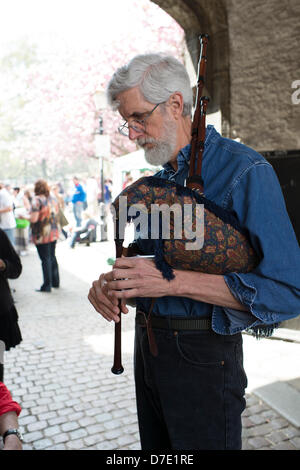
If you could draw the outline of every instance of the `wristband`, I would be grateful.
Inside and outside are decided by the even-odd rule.
[[[19,430],[17,429],[8,429],[3,435],[3,443],[5,443],[5,440],[8,435],[12,435],[13,434],[17,436],[22,443],[23,441],[23,437]]]

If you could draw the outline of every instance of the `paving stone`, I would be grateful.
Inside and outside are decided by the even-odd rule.
[[[49,424],[52,425],[60,424],[68,422],[69,418],[70,417],[62,416],[57,416],[57,417],[50,419],[49,420]]]
[[[109,450],[118,449],[118,446],[117,441],[104,441],[102,442],[96,446],[97,448],[97,450]]]
[[[121,450],[135,450],[133,451],[138,450],[136,451],[140,450],[140,444],[139,440],[134,443],[129,445],[127,445],[125,449],[122,448]]]
[[[53,426],[51,426],[46,428],[44,431],[45,436],[50,437],[54,436],[56,434],[60,433],[61,431],[60,427],[57,425]]]
[[[300,428],[295,428],[294,426],[288,425],[290,426],[286,427],[282,430],[283,432],[289,439],[295,437],[300,436]]]
[[[111,415],[108,413],[102,413],[95,415],[95,418],[98,423],[100,423],[111,420]]]
[[[135,433],[137,431],[137,427],[138,427],[137,423],[132,423],[132,424],[124,426],[123,428],[123,432],[126,434],[128,433],[129,434]]]
[[[34,450],[32,445],[25,443],[24,442],[22,447],[24,451],[29,450]]]
[[[265,417],[266,419],[270,419],[278,417],[278,413],[277,415],[276,411],[272,410],[273,409],[269,409],[267,410],[262,412],[261,415]]]
[[[117,438],[123,434],[123,430],[119,428],[118,428],[111,430],[104,433],[105,438],[108,440],[116,439]]]
[[[47,450],[63,451],[67,450],[66,446],[63,444],[56,444],[58,445],[53,445],[47,448]]]
[[[90,425],[88,428],[88,432],[90,435],[103,433],[105,429],[103,425],[101,424],[93,424],[95,425]]]
[[[119,437],[118,440],[118,445],[121,447],[125,447],[129,445],[129,444],[136,443],[136,439],[135,435],[131,434],[126,434],[124,435]]]
[[[26,432],[24,439],[25,442],[28,443],[35,442],[35,441],[43,438],[43,433],[40,431],[36,431],[32,432]]]
[[[252,438],[248,440],[248,442],[254,449],[258,449],[264,446],[266,446],[267,447],[270,443],[263,437],[259,436],[259,437]]]
[[[300,437],[294,437],[290,442],[298,449],[300,449]]]
[[[136,413],[132,413],[134,414],[127,415],[126,417],[122,418],[122,422],[125,424],[135,423],[137,422],[137,418]]]
[[[256,414],[249,416],[249,418],[248,419],[254,423],[256,425],[262,424],[270,421],[267,418],[261,414]]]
[[[113,410],[112,413],[113,418],[120,418],[126,416],[128,412],[126,411],[128,410],[122,409],[116,409],[118,410]]]
[[[57,247],[62,279],[62,288],[38,302],[32,293],[36,282],[36,273],[40,271],[40,263],[35,250],[24,260],[22,279],[12,281],[17,287],[20,303],[20,324],[24,339],[20,345],[7,354],[6,377],[14,398],[22,400],[22,411],[19,420],[25,438],[24,449],[71,450],[140,450],[131,354],[123,354],[125,373],[117,377],[111,374],[112,352],[100,353],[88,343],[87,339],[108,334],[113,338],[113,326],[100,319],[86,300],[89,281],[83,281],[82,272],[87,265],[90,279],[92,269],[97,275],[101,261],[105,264],[109,252],[108,244],[93,244],[90,255],[80,247],[70,254],[59,242]],[[300,430],[279,414],[254,393],[246,393],[247,406],[242,416],[244,450],[300,450]],[[131,332],[134,327],[134,316],[129,314],[121,327]],[[288,381],[290,386],[300,387],[300,382]],[[72,267],[63,268],[72,261]]]
[[[52,439],[55,444],[64,443],[69,441],[69,435],[66,433],[62,433],[62,432],[58,434],[52,436]]]
[[[53,418],[57,417],[57,415],[55,411],[48,411],[50,412],[43,413],[39,415],[39,419],[45,420],[49,420]]]
[[[112,418],[112,420],[104,422],[104,428],[110,430],[121,427],[121,422],[118,420],[113,420]],[[123,431],[126,432],[126,430]]]
[[[48,406],[44,405],[40,405],[42,406],[34,406],[30,407],[31,411],[32,414],[34,415],[38,415],[42,413],[48,412],[49,411]]]
[[[276,446],[274,446],[273,445],[272,450],[285,450],[283,451],[290,450],[297,450],[297,447],[292,444],[292,443],[288,441],[284,441],[284,442],[276,444]]]
[[[72,450],[79,450],[84,449],[84,443],[82,439],[72,440],[66,443],[66,445],[67,449]]]
[[[28,431],[30,432],[35,431],[42,430],[46,429],[48,425],[46,421],[36,421],[36,422],[28,424],[27,427]]]
[[[86,437],[88,434],[87,430],[83,428],[79,428],[69,433],[71,441],[72,440],[78,440],[79,438]]]
[[[37,422],[38,419],[37,416],[30,415],[24,416],[20,415],[19,422],[22,426],[25,426],[29,424]]]
[[[68,421],[70,422],[66,422],[63,424],[61,426],[62,431],[67,432],[69,432],[79,428],[79,424],[78,423],[73,421]]]
[[[68,402],[69,398],[70,400],[70,395],[64,394],[60,394],[62,395],[57,395],[53,397],[53,400],[56,402]]]
[[[245,430],[245,436],[249,437],[253,437],[266,435],[272,432],[273,429],[271,423],[266,423],[268,424],[264,424],[257,426],[252,427]]]
[[[57,411],[65,408],[65,404],[62,402],[54,402],[50,403],[48,407],[50,409],[48,410]]]
[[[95,434],[97,435],[88,436],[83,439],[84,442],[86,446],[91,447],[89,446],[93,446],[104,440],[104,436],[100,434]]]
[[[273,429],[280,429],[286,427],[288,427],[289,424],[287,420],[283,418],[278,417],[270,421],[270,425],[271,425]]]
[[[46,438],[40,440],[36,440],[34,443],[34,448],[38,450],[46,449],[54,444],[53,443],[50,439],[44,439]]]
[[[271,443],[272,444],[276,444],[283,441],[288,440],[288,437],[280,430],[276,431],[274,431],[266,436],[266,437]]]
[[[242,450],[254,450],[253,446],[249,444],[248,439],[242,439]]]
[[[88,416],[86,416],[78,420],[79,425],[82,427],[87,427],[92,425],[96,423],[96,419],[92,417]]]

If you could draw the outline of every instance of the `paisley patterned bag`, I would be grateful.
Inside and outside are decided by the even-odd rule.
[[[258,258],[248,240],[245,232],[232,214],[214,203],[196,191],[167,180],[152,176],[142,178],[126,188],[121,193],[112,204],[115,224],[116,242],[123,243],[124,223],[137,220],[143,227],[143,238],[149,238],[153,240],[155,260],[156,265],[166,279],[174,278],[173,269],[193,270],[213,274],[224,274],[232,272],[250,272],[258,263]],[[164,209],[169,218],[165,220],[169,227],[169,234],[166,238],[163,228],[163,210],[159,212],[159,226],[153,224],[155,214],[157,214],[159,208]],[[192,236],[202,241],[201,246],[192,240]],[[204,209],[199,214],[197,210],[200,204]],[[145,227],[148,222],[147,233],[145,233]],[[185,211],[181,208],[189,208]]]

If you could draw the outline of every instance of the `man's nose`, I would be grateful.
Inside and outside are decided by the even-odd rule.
[[[129,139],[134,141],[135,140],[143,134],[143,130],[138,130],[129,126]]]

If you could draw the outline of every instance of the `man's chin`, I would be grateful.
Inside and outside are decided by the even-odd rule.
[[[164,156],[156,154],[159,152],[156,152],[152,150],[153,151],[145,151],[145,160],[150,164],[154,166],[162,166],[167,163],[170,159],[170,156],[168,155],[164,155]]]

